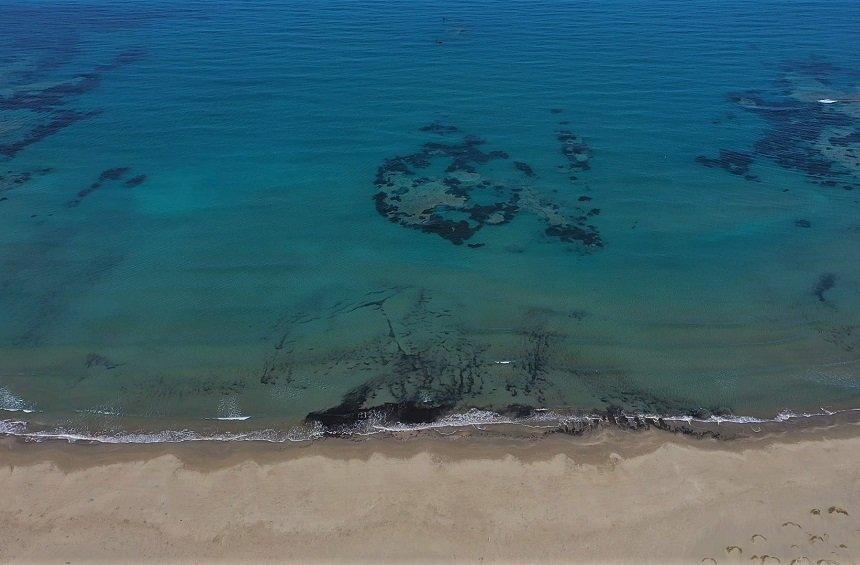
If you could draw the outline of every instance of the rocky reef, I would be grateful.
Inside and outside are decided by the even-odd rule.
[[[580,206],[566,207],[542,195],[534,183],[537,173],[531,165],[518,159],[504,175],[493,164],[511,159],[505,150],[486,150],[486,141],[474,135],[466,135],[461,138],[428,141],[416,152],[388,158],[378,167],[375,183],[377,191],[373,197],[377,213],[403,227],[439,236],[455,245],[462,245],[481,232],[507,224],[523,212],[535,215],[545,223],[545,235],[569,243],[578,243],[587,248],[600,248],[603,243],[596,227],[590,224],[590,218],[599,214],[599,209]],[[590,152],[586,144],[569,131],[559,132],[563,154],[571,171],[587,171]],[[421,128],[422,132],[440,136],[452,136],[460,131],[458,127],[435,122]],[[470,243],[469,247],[482,247],[483,243]]]

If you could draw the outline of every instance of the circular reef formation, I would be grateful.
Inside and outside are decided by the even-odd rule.
[[[588,222],[601,211],[596,208],[585,209],[582,205],[567,207],[541,196],[532,186],[536,173],[533,167],[522,161],[509,162],[510,154],[501,150],[485,150],[486,141],[474,135],[460,136],[457,126],[435,123],[421,128],[422,132],[447,138],[425,142],[417,152],[385,159],[378,169],[375,181],[377,190],[374,199],[377,212],[391,221],[404,227],[439,236],[457,246],[470,240],[480,231],[509,223],[521,212],[533,213],[544,223],[546,236],[568,243],[577,243],[587,248],[602,247],[602,241],[597,229]],[[571,171],[587,171],[591,153],[584,141],[566,131],[558,138],[562,143],[560,153],[568,159]],[[481,247],[485,243],[467,243],[471,247]],[[590,198],[579,198],[578,203],[588,202]],[[505,178],[502,183],[493,178]]]

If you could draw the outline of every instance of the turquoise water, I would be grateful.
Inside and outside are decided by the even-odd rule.
[[[315,412],[334,416],[391,402],[423,410],[430,417],[477,407],[501,411],[512,405],[593,411],[615,406],[635,413],[760,415],[859,406],[860,286],[860,140],[860,4],[854,1],[760,2],[504,2],[114,1],[105,2],[0,0],[0,325],[0,407],[32,426],[120,430],[203,426],[207,418],[249,417],[241,426],[291,426]]]

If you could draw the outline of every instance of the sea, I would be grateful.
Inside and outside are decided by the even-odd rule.
[[[622,414],[713,421],[763,421],[860,409],[860,3],[855,0],[361,0],[0,0],[0,433],[113,441],[173,441],[204,438],[304,440],[331,434]]]

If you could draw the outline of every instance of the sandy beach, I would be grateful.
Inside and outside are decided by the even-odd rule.
[[[302,446],[202,443],[147,445],[73,445],[58,443],[26,444],[7,438],[1,451],[3,504],[0,510],[0,559],[11,562],[266,561],[526,561],[696,563],[855,563],[860,555],[860,426],[844,425],[833,429],[799,432],[767,439],[693,439],[652,430],[638,433],[607,429],[582,438],[560,436],[544,439],[429,438],[362,441],[328,440]]]

